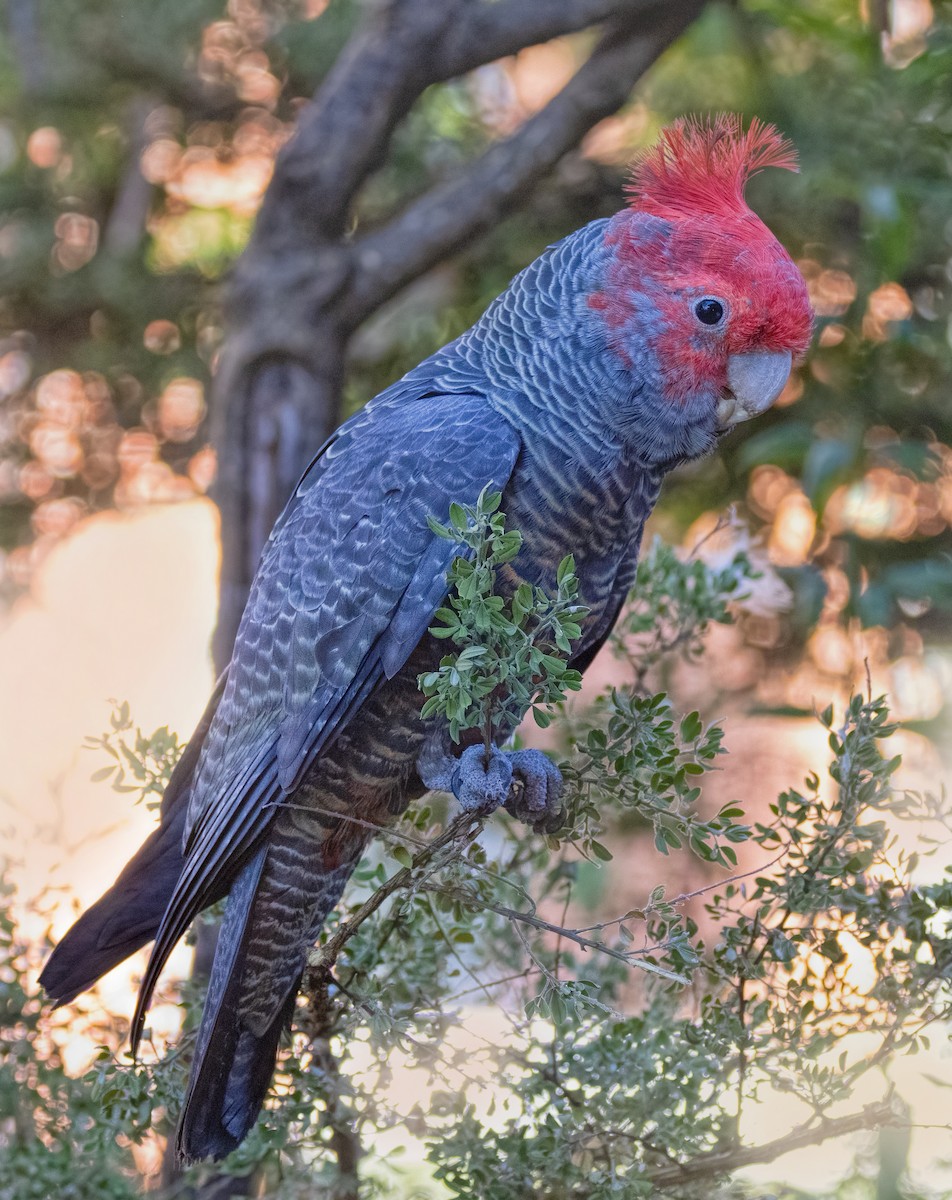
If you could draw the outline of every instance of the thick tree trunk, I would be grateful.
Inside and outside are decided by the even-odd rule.
[[[243,366],[219,421],[215,443],[218,449],[219,471],[216,494],[221,514],[222,564],[218,621],[213,640],[213,656],[218,674],[227,665],[262,546],[304,468],[337,423],[346,339],[325,317],[316,323],[308,352],[295,354],[286,349],[253,359]]]

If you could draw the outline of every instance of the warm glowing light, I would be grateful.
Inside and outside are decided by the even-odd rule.
[[[188,475],[199,492],[206,493],[214,481],[217,469],[217,458],[214,448],[210,445],[204,447],[189,459],[188,470]]]
[[[159,397],[157,416],[159,429],[163,437],[173,442],[183,442],[191,440],[196,434],[205,412],[204,390],[202,384],[194,378],[182,377],[170,382]]]
[[[124,477],[130,476],[158,457],[158,441],[154,434],[145,429],[135,429],[124,434],[119,445],[117,456],[121,471]]]
[[[26,148],[27,155],[33,164],[43,169],[51,169],[59,164],[62,154],[63,147],[61,135],[58,130],[51,126],[45,126],[37,129],[32,132],[27,141]]]
[[[200,208],[225,208],[241,214],[254,215],[272,175],[273,163],[271,157],[244,155],[230,162],[221,161],[208,147],[191,147],[183,157],[182,170],[166,185],[169,196]]]
[[[889,337],[891,324],[909,319],[914,311],[914,305],[907,291],[899,283],[891,282],[880,286],[869,297],[862,327],[864,337],[874,341],[884,341]]]
[[[890,693],[894,697],[897,714],[905,721],[929,721],[939,716],[945,705],[945,685],[947,681],[932,665],[920,656],[904,656],[890,665]]]
[[[572,40],[563,38],[527,48],[507,62],[513,83],[516,98],[521,108],[523,119],[541,110],[565,85],[574,75],[577,65],[576,53]]]
[[[852,678],[855,663],[852,640],[841,626],[824,626],[817,629],[810,638],[807,647],[807,651],[813,661],[820,669],[829,674],[846,679]]]
[[[268,56],[261,50],[243,52],[234,70],[238,80],[238,90],[241,98],[250,103],[259,104],[265,107],[272,107],[276,102],[280,94],[281,86],[280,81],[270,72]]]
[[[32,359],[26,352],[18,350],[11,350],[0,357],[0,396],[8,397],[23,389],[29,381],[32,371]]]
[[[213,677],[207,648],[216,606],[217,514],[208,501],[145,510],[131,517],[108,512],[77,521],[72,500],[54,500],[37,508],[42,525],[73,521],[68,536],[55,538],[24,570],[31,589],[0,622],[0,726],[2,730],[4,848],[24,902],[43,896],[43,914],[23,914],[23,936],[42,937],[48,925],[60,937],[74,916],[74,904],[90,905],[151,828],[155,818],[129,797],[89,778],[102,763],[82,742],[108,725],[111,695],[129,701],[135,720],[148,731],[165,724],[187,738],[205,703]],[[99,1044],[110,1039],[100,1009],[129,1018],[134,1000],[134,977],[142,971],[140,954],[107,976],[90,995],[64,1013],[54,1035],[69,1070],[79,1072],[87,1066]],[[160,1001],[149,1016],[154,1031],[163,1037],[177,1030],[181,1009]],[[191,951],[182,945],[175,953],[171,974],[187,972]]]
[[[172,321],[160,319],[151,322],[146,326],[143,336],[143,345],[154,354],[165,355],[173,353],[181,347],[181,335],[179,329]]]
[[[765,519],[772,519],[783,499],[799,487],[798,482],[779,467],[772,464],[763,464],[756,467],[752,473],[748,488],[748,501],[755,512]]]
[[[857,288],[854,280],[847,272],[839,269],[824,269],[817,261],[810,259],[799,260],[798,265],[807,284],[811,302],[818,316],[840,316],[844,315],[856,297]]]
[[[775,402],[774,407],[779,408],[785,408],[794,404],[803,396],[804,386],[802,375],[798,371],[794,371],[790,376],[781,393]]]
[[[62,478],[74,475],[81,466],[83,459],[82,447],[76,434],[59,424],[51,421],[41,421],[34,426],[29,439],[30,450],[52,476]]]
[[[37,534],[61,537],[70,531],[85,513],[85,504],[77,497],[63,497],[43,502],[36,507],[31,518],[31,523]]]
[[[919,488],[916,481],[887,468],[878,467],[870,470],[862,480],[836,489],[828,502],[824,515],[824,525],[832,533],[851,531],[863,537],[872,539],[886,537],[901,540],[907,539],[916,533],[920,515],[917,503]],[[936,516],[926,509],[925,518]]]
[[[834,323],[824,327],[820,334],[818,345],[823,348],[832,348],[842,343],[846,335],[846,327],[838,323]]]
[[[165,184],[175,176],[181,163],[183,153],[180,144],[170,137],[160,137],[148,145],[143,152],[140,159],[140,169],[146,181],[158,185]]]
[[[778,506],[768,542],[768,548],[771,561],[780,566],[798,566],[807,561],[816,531],[816,515],[806,496],[801,491],[792,491],[783,497]]]
[[[82,378],[77,372],[61,368],[42,377],[38,382],[35,393],[35,402],[37,410],[47,419],[74,430],[79,429],[83,422],[85,412],[86,400]]]
[[[585,156],[607,164],[619,166],[628,166],[636,149],[647,141],[652,118],[649,109],[643,104],[637,103],[631,105],[620,113],[603,119],[588,132],[582,143],[582,152]]]
[[[19,489],[28,499],[36,501],[41,499],[49,493],[53,486],[55,481],[51,472],[43,463],[36,461],[26,462],[20,469],[17,480]]]
[[[890,21],[889,29],[883,34],[882,41],[885,61],[894,68],[903,68],[924,52],[927,45],[926,36],[934,20],[932,0],[894,0],[889,7]]]
[[[94,257],[98,246],[99,234],[99,226],[97,221],[81,213],[69,212],[61,215],[55,223],[54,230],[57,240],[52,252],[54,263],[66,271],[74,271],[82,267]]]

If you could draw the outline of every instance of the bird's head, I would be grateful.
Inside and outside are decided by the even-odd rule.
[[[795,152],[776,130],[755,120],[745,133],[737,116],[720,116],[705,122],[681,120],[662,133],[659,143],[635,164],[630,187],[630,206],[607,224],[605,272],[585,302],[601,322],[618,371],[632,380],[630,407],[618,416],[629,439],[657,459],[693,458],[711,448],[718,434],[770,407],[783,389],[793,363],[805,354],[811,337],[813,316],[803,278],[786,251],[744,201],[744,185],[751,175],[767,165],[796,170]]]

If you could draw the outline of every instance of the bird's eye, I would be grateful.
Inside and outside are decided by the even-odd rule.
[[[724,317],[725,307],[721,301],[712,297],[704,297],[695,304],[694,313],[700,322],[708,326],[714,326],[720,323]]]

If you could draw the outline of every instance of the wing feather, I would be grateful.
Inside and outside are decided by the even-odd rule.
[[[239,631],[225,689],[206,739],[191,791],[183,870],[155,943],[137,1011],[137,1029],[165,957],[223,879],[230,879],[265,833],[279,804],[384,678],[395,675],[425,632],[446,592],[446,571],[457,547],[431,533],[426,517],[446,518],[450,502],[473,503],[483,486],[504,490],[521,450],[517,434],[478,393],[400,399],[400,404],[374,403],[340,429],[308,468],[266,546]]]

